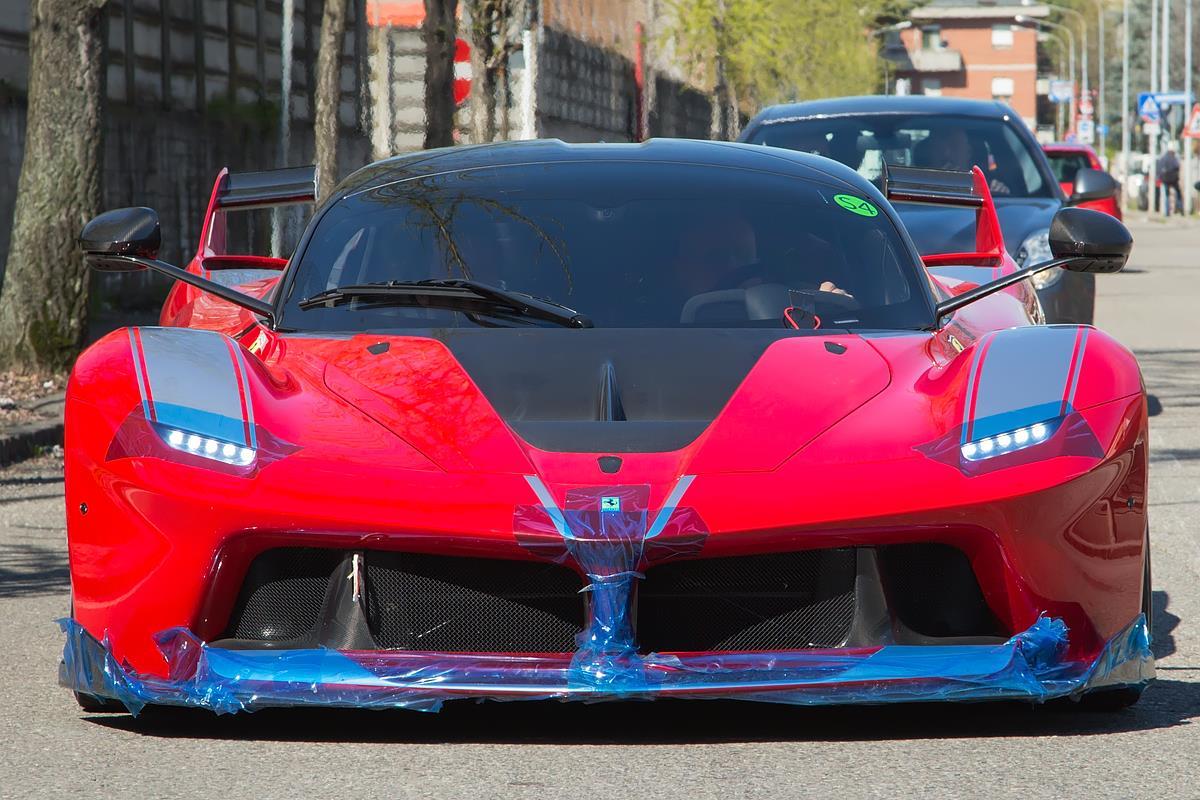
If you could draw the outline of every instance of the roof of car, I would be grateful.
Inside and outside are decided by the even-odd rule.
[[[784,149],[737,143],[680,139],[654,139],[639,143],[610,143],[569,144],[555,139],[519,141],[452,147],[418,152],[378,161],[360,169],[342,181],[333,194],[333,198],[341,198],[397,182],[424,176],[480,168],[561,162],[596,161],[693,164],[700,166],[723,166],[783,173],[864,191],[871,185],[856,172],[828,159]]]
[[[1066,152],[1095,153],[1094,149],[1090,146],[1082,143],[1060,142],[1054,142],[1043,145],[1043,149],[1047,152]]]
[[[935,114],[995,118],[1017,115],[1010,107],[1002,102],[965,99],[951,97],[873,95],[835,98],[771,106],[764,109],[752,119],[747,129],[760,124],[768,124],[796,118],[841,115],[891,113]]]

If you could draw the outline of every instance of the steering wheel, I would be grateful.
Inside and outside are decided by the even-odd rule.
[[[694,325],[702,309],[711,305],[740,303],[745,310],[746,321],[782,320],[785,309],[793,305],[793,296],[791,288],[779,283],[764,283],[745,288],[720,289],[695,295],[686,301],[681,311],[680,323]],[[818,311],[823,306],[846,310],[857,310],[862,306],[854,297],[828,292],[821,292],[813,290],[811,294]]]

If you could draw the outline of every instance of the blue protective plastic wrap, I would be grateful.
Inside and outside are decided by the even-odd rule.
[[[191,706],[227,713],[277,706],[309,705],[437,711],[445,700],[458,698],[595,700],[644,699],[666,696],[743,699],[802,705],[1017,699],[1039,702],[1099,687],[1142,684],[1154,675],[1144,617],[1113,639],[1093,663],[1063,661],[1067,630],[1061,621],[1043,618],[1018,636],[998,645],[890,646],[862,651],[753,653],[686,656],[629,654],[621,666],[619,687],[598,669],[583,671],[592,682],[581,682],[579,659],[541,656],[485,656],[392,651],[276,650],[229,650],[206,646],[182,628],[166,632],[159,641],[171,665],[169,678],[136,675],[117,663],[108,648],[71,620],[60,621],[67,638],[60,678],[65,686],[87,694],[119,700],[134,714],[148,704]]]
[[[1063,621],[1044,617],[1005,643],[990,645],[891,645],[858,649],[696,654],[639,654],[632,622],[634,587],[645,567],[700,550],[708,533],[698,515],[680,504],[692,478],[684,475],[656,513],[651,514],[649,486],[587,487],[568,491],[561,509],[538,479],[528,478],[540,504],[516,508],[516,540],[538,558],[577,565],[589,578],[590,616],[574,653],[549,655],[429,653],[393,650],[341,651],[327,649],[237,650],[210,647],[184,628],[162,632],[157,641],[168,664],[168,677],[137,675],[115,660],[109,648],[71,619],[59,621],[67,636],[59,682],[75,691],[120,701],[135,714],[148,704],[194,706],[225,714],[274,706],[306,705],[437,710],[445,700],[458,698],[598,700],[643,699],[667,696],[742,699],[808,705],[1006,699],[1042,701],[1102,687],[1143,684],[1154,676],[1146,621],[1141,615],[1091,662],[1067,660],[1068,631]]]

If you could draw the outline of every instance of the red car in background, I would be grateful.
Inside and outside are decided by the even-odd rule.
[[[1064,193],[1069,197],[1073,194],[1075,177],[1079,169],[1089,168],[1104,171],[1104,168],[1097,154],[1090,146],[1072,143],[1054,143],[1043,147],[1052,169]],[[1122,213],[1117,195],[1112,197],[1079,203],[1078,207],[1089,208],[1107,213],[1122,220]]]

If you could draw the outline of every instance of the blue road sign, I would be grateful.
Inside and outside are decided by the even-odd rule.
[[[1161,111],[1155,94],[1147,92],[1143,92],[1138,95],[1137,107],[1139,116],[1144,120],[1148,122],[1159,122],[1161,115]]]
[[[1191,97],[1186,92],[1160,92],[1153,95],[1160,109],[1172,106],[1190,106],[1192,101]]]
[[[1109,132],[1109,126],[1105,124],[1100,124],[1096,126],[1096,133],[1101,136],[1106,136]]]

